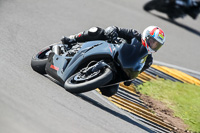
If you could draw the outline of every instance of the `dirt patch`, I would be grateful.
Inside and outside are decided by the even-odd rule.
[[[163,103],[160,101],[154,99],[148,96],[141,94],[140,93],[140,97],[148,107],[148,108],[154,112],[155,112],[156,115],[164,120],[164,122],[168,123],[173,126],[175,127],[175,128],[174,132],[179,133],[188,132],[190,131],[187,131],[188,126],[185,124],[184,124],[183,120],[179,118],[174,116],[174,112],[170,109]]]

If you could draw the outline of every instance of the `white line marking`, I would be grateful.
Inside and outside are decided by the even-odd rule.
[[[181,67],[174,65],[162,62],[158,61],[155,61],[154,59],[153,63],[159,65],[163,65],[164,66],[173,68],[178,69],[182,71],[184,71],[195,74],[200,75],[200,72],[189,69]]]

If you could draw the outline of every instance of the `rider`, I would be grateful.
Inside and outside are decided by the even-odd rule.
[[[158,49],[164,44],[165,40],[165,35],[162,29],[156,26],[150,26],[145,29],[141,35],[138,31],[137,31],[133,29],[129,29],[121,28],[114,26],[109,26],[111,27],[107,27],[105,30],[101,28],[97,27],[93,27],[88,30],[82,32],[78,34],[69,36],[70,37],[63,37],[61,40],[63,44],[67,44],[72,46],[73,43],[90,41],[97,40],[108,40],[112,41],[117,39],[117,37],[123,38],[124,39],[130,44],[132,43],[132,39],[135,38],[144,46],[145,46],[148,51],[148,55],[144,66],[141,72],[143,72],[143,71],[151,66],[153,61],[152,54],[152,53],[157,52]],[[118,86],[113,86],[115,87],[109,87],[109,89],[104,88],[100,88],[101,91],[103,95],[110,96],[114,95],[117,91],[118,90]],[[131,82],[125,82],[125,85],[129,86]]]
[[[170,0],[173,1],[178,5],[188,7],[197,6],[200,1],[198,0]]]
[[[169,0],[169,2],[173,5],[177,5],[183,8],[184,8],[185,13],[186,13],[192,17],[194,19],[196,19],[198,15],[198,14],[200,11],[200,0]]]

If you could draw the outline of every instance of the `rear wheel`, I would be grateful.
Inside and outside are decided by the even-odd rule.
[[[112,80],[113,76],[113,75],[112,71],[108,68],[104,68],[104,69],[93,72],[85,72],[87,73],[80,72],[76,73],[66,80],[64,86],[66,90],[72,93],[81,93],[85,92],[90,91],[104,85],[108,83]]]
[[[33,70],[41,74],[46,74],[45,67],[48,60],[48,56],[51,51],[51,47],[53,45],[48,46],[44,48],[37,53],[38,54],[33,55],[32,59],[31,60],[31,66]]]

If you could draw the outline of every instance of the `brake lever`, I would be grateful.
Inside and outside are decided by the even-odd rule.
[[[119,44],[122,43],[122,39],[118,38],[116,39],[111,41],[111,43],[115,44]]]

